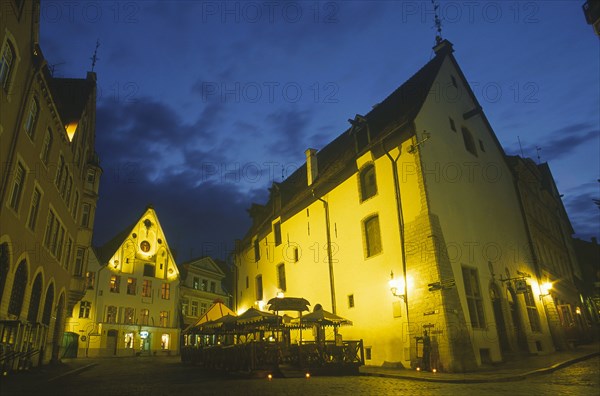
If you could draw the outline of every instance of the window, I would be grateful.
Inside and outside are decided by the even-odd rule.
[[[55,223],[55,216],[53,211],[49,210],[47,221],[45,236],[44,241],[44,246],[50,250],[53,231],[53,227]]]
[[[95,272],[88,271],[87,270],[85,280],[86,278],[86,289],[94,289],[95,281]]]
[[[73,183],[73,179],[71,175],[68,175],[67,179],[66,180],[65,194],[64,195],[65,203],[67,204],[67,208],[69,206],[70,202],[71,194]]]
[[[468,129],[463,127],[462,130],[463,139],[466,150],[468,151],[475,156],[477,156],[477,153],[474,140],[472,135]]]
[[[170,284],[168,283],[163,283],[161,286],[161,298],[166,300],[170,299]]]
[[[133,278],[129,277],[127,281],[127,294],[130,295],[135,295],[136,293],[136,278]]]
[[[282,263],[277,266],[277,272],[278,288],[283,291],[286,291],[286,283],[285,268],[285,264]]]
[[[273,224],[273,229],[275,242],[275,246],[277,246],[281,244],[282,243],[281,230],[281,222],[279,221]]]
[[[66,270],[68,270],[70,265],[70,261],[72,256],[73,243],[73,239],[70,237],[68,237],[67,242],[65,248],[65,253],[64,258],[63,265]]]
[[[377,193],[377,189],[375,172],[375,168],[373,164],[369,164],[363,168],[360,172],[360,192],[361,202],[373,196]]]
[[[208,290],[207,285],[208,287],[208,281],[206,279],[202,279],[201,284],[201,290],[206,291]]]
[[[95,175],[96,177],[95,170],[93,169],[88,169],[86,177],[86,181],[88,185],[88,189],[89,187],[93,187],[95,182]]]
[[[78,214],[79,198],[79,192],[77,191],[75,191],[73,206],[72,211],[73,216],[76,220],[78,218]]]
[[[262,275],[258,275],[255,279],[256,295],[256,300],[259,301],[263,300],[263,290]]]
[[[465,291],[471,324],[473,328],[484,328],[485,326],[482,297],[479,284],[477,269],[471,268],[463,267],[462,272]]]
[[[53,252],[58,261],[60,262],[62,258],[63,250],[63,245],[64,241],[65,231],[64,227],[61,225],[57,226],[58,232],[56,240],[55,248]]]
[[[25,131],[29,137],[33,140],[35,132],[35,128],[39,115],[39,105],[37,99],[34,97],[32,97],[29,107],[27,115],[24,126]]]
[[[254,242],[254,252],[255,260],[256,262],[260,260],[260,248],[258,239],[255,239]]]
[[[350,295],[348,295],[348,306],[349,308],[353,308],[355,306],[354,299],[354,295],[352,294]]]
[[[193,280],[193,288],[197,290],[199,289],[199,277],[194,277]]]
[[[204,315],[206,313],[207,309],[207,304],[205,303],[201,303],[200,306],[200,315]]]
[[[169,325],[169,315],[168,311],[160,311],[159,322],[159,326],[164,327],[168,327]]]
[[[79,318],[89,318],[89,316],[91,308],[91,302],[87,301],[81,301],[80,303]]]
[[[195,317],[198,316],[198,305],[199,307],[198,301],[192,301],[191,306],[191,316]]]
[[[124,314],[123,323],[126,324],[135,324],[135,309],[131,307],[126,307],[124,310]]]
[[[558,305],[558,311],[561,324],[564,327],[571,327],[575,325],[575,322],[572,314],[572,310],[570,305],[568,304],[560,304],[562,305]]]
[[[124,347],[127,349],[133,349],[134,341],[134,333],[130,333],[124,333]]]
[[[15,52],[14,48],[10,42],[6,40],[0,59],[0,84],[5,91],[8,92],[8,90],[14,67],[15,63]]]
[[[111,275],[109,283],[110,292],[115,293],[119,293],[120,283],[120,276],[116,275]]]
[[[532,332],[541,332],[541,326],[539,314],[536,306],[535,299],[533,295],[531,285],[528,284],[525,293],[523,293],[525,300],[525,304]]]
[[[367,218],[364,222],[365,248],[366,257],[371,257],[381,252],[382,251],[382,247],[378,215]]]
[[[41,194],[40,190],[36,187],[33,192],[31,202],[28,220],[28,226],[31,230],[35,230],[35,226],[36,226],[41,198]]]
[[[115,306],[108,306],[106,312],[106,318],[105,322],[108,323],[117,323],[117,307]]]
[[[90,216],[91,207],[89,203],[83,203],[82,206],[81,225],[82,227],[86,227],[87,228],[89,226]]]
[[[216,291],[216,283],[213,281],[211,281],[210,284],[210,291],[211,293],[215,293]]]
[[[82,276],[83,272],[83,268],[84,260],[85,249],[80,247],[76,249],[76,255],[74,273],[75,276]]]
[[[145,264],[144,267],[144,276],[150,277],[154,277],[155,275],[155,266],[150,264]]]
[[[162,334],[161,339],[161,349],[163,350],[167,350],[169,349],[170,341],[170,335],[168,334]]]
[[[141,309],[140,312],[140,325],[148,325],[149,321],[149,309]]]
[[[245,280],[246,288],[249,288],[249,278],[247,275]]]
[[[51,128],[48,128],[45,135],[40,154],[40,158],[46,166],[47,165],[48,165],[51,149],[53,140]]]
[[[60,192],[60,186],[63,175],[65,171],[65,161],[63,155],[60,155],[59,159],[59,163],[58,163],[56,176],[55,180],[55,184],[59,190]]]
[[[23,189],[24,189],[25,177],[26,174],[24,166],[19,162],[17,162],[14,175],[12,192],[10,198],[10,207],[16,211],[18,211],[21,197]]]
[[[455,132],[456,132],[456,128],[454,120],[450,117],[449,116],[449,121],[451,130]]]
[[[152,289],[152,281],[148,280],[144,280],[143,282],[142,289],[142,297],[151,297]]]
[[[188,314],[189,303],[187,299],[181,299],[181,311],[184,316],[187,316]]]

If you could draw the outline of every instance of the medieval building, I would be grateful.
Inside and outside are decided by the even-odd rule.
[[[364,339],[366,364],[379,365],[390,361],[410,368],[420,365],[422,341],[426,331],[431,343],[431,366],[439,370],[459,371],[529,353],[549,353],[555,349],[543,300],[545,273],[537,271],[514,177],[506,155],[453,54],[452,44],[445,39],[434,46],[435,56],[401,86],[364,115],[356,114],[349,128],[320,150],[306,149],[306,163],[283,182],[273,184],[267,204],[253,204],[249,211],[253,223],[235,253],[236,282],[235,307],[240,312],[252,306],[262,309],[267,301],[281,293],[287,296],[302,297],[353,322],[353,326],[338,329],[343,339]]]

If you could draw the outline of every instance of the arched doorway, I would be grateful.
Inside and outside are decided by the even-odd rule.
[[[26,260],[22,260],[19,264],[15,273],[9,305],[8,309],[8,313],[19,317],[21,313],[28,279],[28,272]]]
[[[51,359],[56,362],[59,358],[61,343],[64,331],[64,313],[65,299],[64,294],[61,294],[56,307],[56,312],[55,329],[53,337],[52,354]]]
[[[0,244],[0,300],[3,300],[3,294],[6,282],[7,277],[9,272],[9,246],[7,242]]]
[[[504,353],[510,352],[510,345],[508,340],[508,336],[506,327],[506,323],[503,312],[502,305],[501,295],[497,285],[494,283],[490,283],[490,296],[492,303],[494,316],[501,352]]]
[[[39,308],[42,292],[42,279],[41,274],[38,274],[35,279],[32,288],[30,296],[30,301],[28,313],[27,318],[28,322],[32,323],[36,323],[38,318]]]

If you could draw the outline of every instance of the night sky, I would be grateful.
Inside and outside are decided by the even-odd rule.
[[[148,203],[154,205],[171,247],[178,251],[178,262],[203,254],[224,258],[251,225],[246,210],[252,202],[266,203],[269,185],[286,177],[303,164],[305,148],[321,148],[345,130],[356,113],[365,114],[432,58],[435,33],[431,2],[322,2],[104,1],[41,1],[41,47],[56,77],[85,77],[98,39],[100,43],[95,71],[98,77],[96,145],[104,172],[96,216],[94,245],[101,245],[138,218]],[[591,199],[599,198],[600,105],[599,40],[585,20],[581,7],[583,1],[506,1],[498,2],[441,2],[442,36],[454,43],[455,55],[506,152],[510,154],[522,154],[549,164],[577,235],[587,240],[599,234],[600,212]]]

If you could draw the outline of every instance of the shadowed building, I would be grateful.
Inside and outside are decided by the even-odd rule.
[[[282,183],[273,183],[267,204],[253,204],[249,211],[253,224],[238,245],[234,261],[236,272],[235,309],[239,312],[253,306],[261,308],[280,291],[289,296],[302,297],[352,321],[354,325],[338,330],[345,339],[364,339],[366,364],[380,365],[389,362],[411,367],[423,365],[423,338],[426,330],[431,367],[448,371],[463,371],[483,364],[500,361],[524,353],[546,353],[554,351],[534,265],[513,176],[503,150],[454,57],[452,45],[446,39],[435,46],[435,56],[413,76],[367,114],[348,120],[352,126],[321,150],[307,149],[306,163]]]
[[[5,370],[27,367],[58,358],[66,312],[70,312],[85,293],[85,274],[91,241],[101,170],[95,150],[96,74],[88,71],[86,78],[54,78],[39,46],[40,2],[5,0],[0,5],[0,157],[2,162],[0,170],[0,366]]]
[[[148,207],[136,222],[103,246],[97,249],[86,274],[87,290],[83,299],[75,306],[66,326],[66,348],[71,356],[125,356],[179,353],[179,272],[155,211],[152,207]]]

